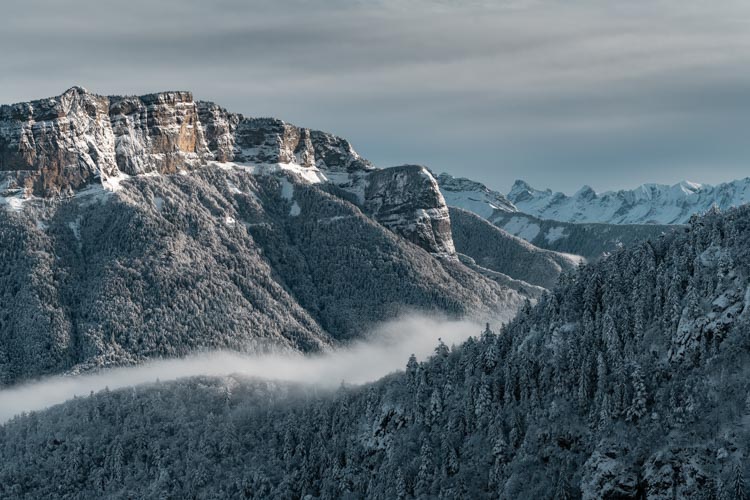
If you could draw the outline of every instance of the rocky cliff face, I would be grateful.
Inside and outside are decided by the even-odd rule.
[[[114,175],[118,172],[115,157],[114,136],[109,117],[109,99],[89,94],[78,88],[72,88],[59,97],[0,107],[0,186],[6,189],[21,189],[40,196],[56,196],[86,185],[101,175]]]
[[[178,91],[126,97],[108,97],[95,95],[77,86],[54,98],[0,107],[0,206],[13,196],[17,199],[31,196],[50,198],[71,196],[76,190],[98,183],[113,188],[124,178],[142,175],[167,174],[194,169],[213,162],[251,164],[293,164],[316,172],[345,189],[356,190],[359,204],[385,226],[431,252],[442,255],[454,255],[447,207],[431,174],[424,167],[408,166],[379,170],[358,154],[347,140],[328,133],[295,126],[273,118],[253,118],[230,112],[211,102],[196,102],[190,92]]]
[[[448,208],[435,179],[425,167],[416,165],[403,165],[373,172],[368,175],[365,193],[365,209],[380,223],[409,240],[422,246],[432,253],[444,256],[455,256],[455,250],[452,238]]]
[[[348,172],[374,169],[371,164],[359,156],[348,141],[323,132],[297,127],[277,119],[249,118],[229,112],[213,103],[194,101],[192,93],[182,91],[158,93],[137,97],[108,97],[95,95],[75,86],[58,97],[0,107],[0,185],[5,190],[21,190],[24,194],[45,197],[66,196],[81,187],[125,174],[129,176],[156,173],[167,174],[204,165],[211,160],[222,162],[293,163],[306,167]]]
[[[190,92],[169,92],[137,97],[106,97],[94,95],[79,87],[75,87],[54,98],[0,107],[0,184],[6,190],[21,190],[26,194],[44,197],[64,196],[81,187],[125,174],[170,173],[204,164],[212,155],[207,146],[198,117],[197,108]]]
[[[207,146],[200,121],[197,107],[190,92],[166,92],[139,97],[109,98],[109,124],[113,132],[117,166],[120,172],[130,175],[137,175],[149,173],[173,173],[181,169],[195,167],[214,157]]]

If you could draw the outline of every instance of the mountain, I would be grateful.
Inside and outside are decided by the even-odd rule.
[[[644,224],[623,225],[594,223],[568,223],[539,218],[520,212],[511,213],[497,212],[490,222],[509,233],[525,240],[537,247],[567,254],[578,255],[590,261],[598,260],[615,252],[619,249],[644,240],[657,238],[661,235],[675,230],[675,226]]]
[[[619,251],[608,258],[565,275],[554,291],[523,311],[497,334],[489,328],[457,349],[438,344],[433,357],[422,364],[410,358],[405,370],[363,387],[343,387],[335,393],[233,377],[223,379],[199,378],[95,395],[14,420],[0,428],[0,495],[6,498],[37,498],[71,493],[84,497],[158,497],[162,495],[234,498],[649,498],[746,498],[750,443],[747,368],[750,364],[750,246],[750,206],[693,219],[687,228]]]
[[[103,97],[76,87],[55,98],[0,107],[0,297],[0,384],[10,384],[40,375],[86,370],[217,348],[245,351],[290,350],[309,352],[325,350],[366,334],[372,325],[412,310],[437,311],[453,316],[486,315],[508,319],[529,296],[522,286],[488,277],[460,263],[452,241],[449,212],[434,178],[425,167],[409,165],[380,170],[359,156],[345,139],[271,119],[242,117],[211,103],[195,102],[189,92],[168,92],[138,97]]]
[[[507,197],[520,211],[540,218],[568,222],[623,224],[686,224],[692,215],[706,212],[715,206],[723,210],[750,202],[750,177],[714,186],[684,181],[671,186],[660,184],[645,184],[632,190],[622,190],[597,193],[589,186],[585,186],[571,196],[549,190],[536,190],[523,181],[516,181]]]
[[[560,253],[538,248],[524,240],[510,234],[473,213],[451,206],[450,211],[453,239],[456,249],[459,253],[467,256],[483,267],[547,289],[553,287],[561,273],[575,269],[584,259],[574,255]]]
[[[454,177],[446,173],[442,173],[436,177],[443,195],[448,206],[457,207],[472,212],[486,219],[490,219],[497,211],[512,213],[519,211],[505,196],[498,192],[490,189],[483,184],[466,178]]]
[[[450,206],[477,214],[508,233],[523,239],[539,248],[581,256],[588,260],[596,260],[615,251],[624,245],[650,238],[656,238],[662,233],[670,231],[674,228],[666,225],[643,224],[568,223],[531,215],[518,207],[506,197],[478,182],[463,178],[456,178],[446,174],[440,174],[437,178],[446,203]],[[523,274],[512,277],[523,279]],[[452,223],[456,230],[456,220]]]

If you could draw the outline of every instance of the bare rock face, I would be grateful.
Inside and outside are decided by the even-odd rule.
[[[111,127],[115,138],[115,147],[118,169],[129,176],[155,172],[162,173],[173,173],[182,168],[204,164],[207,159],[213,157],[209,151],[200,124],[197,106],[190,92],[167,92],[137,97],[111,98],[109,113]]]
[[[364,206],[366,211],[372,214],[376,220],[396,233],[421,246],[434,254],[452,257],[456,256],[452,238],[449,213],[448,208],[438,186],[437,182],[426,167],[415,165],[404,165],[372,172],[368,174]]]
[[[308,167],[315,167],[315,157],[309,130],[290,125],[278,119],[268,118],[244,118],[239,123],[236,134],[236,145],[239,149],[238,160],[242,161],[260,163],[293,163]]]
[[[317,131],[310,131],[310,135],[316,159],[316,166],[333,171],[348,172],[353,172],[363,170],[373,170],[374,168],[370,162],[359,156],[348,141],[344,139],[325,132]]]
[[[198,101],[197,106],[199,119],[205,140],[209,149],[213,154],[216,161],[223,162],[228,162],[234,160],[236,155],[235,147],[237,126],[242,119],[241,115],[230,112],[214,103],[210,102]]]
[[[27,193],[43,197],[53,197],[70,194],[75,190],[120,174],[171,173],[183,168],[194,167],[213,157],[206,144],[198,117],[197,107],[190,92],[168,92],[138,97],[106,97],[94,95],[79,87],[75,87],[54,98],[0,107],[0,180],[5,190],[22,189]]]
[[[67,196],[75,190],[120,174],[132,176],[154,173],[167,174],[204,165],[210,160],[222,162],[279,163],[294,163],[305,167],[338,172],[370,171],[375,167],[359,156],[348,141],[324,132],[298,127],[273,118],[249,118],[230,112],[211,102],[195,102],[191,93],[184,91],[163,92],[143,96],[107,97],[92,94],[80,87],[73,87],[58,97],[0,107],[0,187],[3,191],[22,190],[27,194],[44,197]]]
[[[231,161],[268,164],[279,163],[293,163],[309,168],[316,167],[321,170],[343,172],[369,171],[375,168],[372,164],[358,154],[347,140],[325,132],[299,127],[274,118],[250,118],[237,114],[230,113],[214,104],[202,102],[198,104],[200,118],[209,148],[218,161]]]
[[[91,95],[80,87],[73,87],[59,97],[0,107],[0,187],[7,189],[21,189],[39,196],[57,196],[85,186],[101,175],[115,175],[117,171],[114,148],[114,139],[109,119],[109,98]]]

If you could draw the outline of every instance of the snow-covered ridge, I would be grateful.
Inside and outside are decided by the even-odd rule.
[[[505,212],[516,212],[517,208],[502,194],[489,188],[483,184],[466,178],[453,177],[445,172],[436,177],[442,193],[448,205],[470,211],[488,220],[497,210]]]
[[[523,181],[516,181],[508,195],[508,199],[522,212],[541,218],[567,222],[605,223],[616,224],[685,224],[693,214],[705,213],[714,206],[723,209],[750,203],[750,177],[713,186],[685,181],[673,185],[655,184],[645,184],[634,189],[596,193],[590,186],[585,186],[571,196],[549,190],[536,190]]]
[[[483,184],[469,179],[453,177],[447,174],[442,174],[437,177],[444,198],[448,206],[474,213],[507,232],[541,248],[586,259],[595,260],[619,248],[625,244],[647,238],[656,237],[668,228],[664,225],[648,224],[635,224],[621,225],[594,223],[583,221],[569,222],[527,213],[526,206],[534,198],[535,194],[555,196],[550,192],[538,192],[522,181],[517,181],[508,197],[492,190]],[[589,199],[597,197],[591,188],[584,188],[578,193],[579,199]],[[697,186],[685,184],[686,190]]]

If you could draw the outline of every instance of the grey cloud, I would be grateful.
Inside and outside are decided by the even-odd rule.
[[[744,116],[750,96],[750,5],[732,0],[718,4],[703,0],[614,2],[540,0],[493,2],[370,1],[366,2],[307,0],[197,2],[171,0],[164,2],[57,2],[35,0],[7,4],[0,27],[1,47],[0,102],[12,102],[55,94],[76,83],[101,93],[139,93],[171,88],[191,88],[199,98],[208,99],[249,115],[277,116],[306,126],[327,129],[350,138],[358,149],[379,164],[418,162],[459,175],[471,175],[503,190],[519,175],[569,192],[585,182],[600,190],[646,181],[674,181],[695,174],[704,182],[726,181],[748,157],[739,128],[748,126]],[[612,170],[629,165],[627,177]]]

